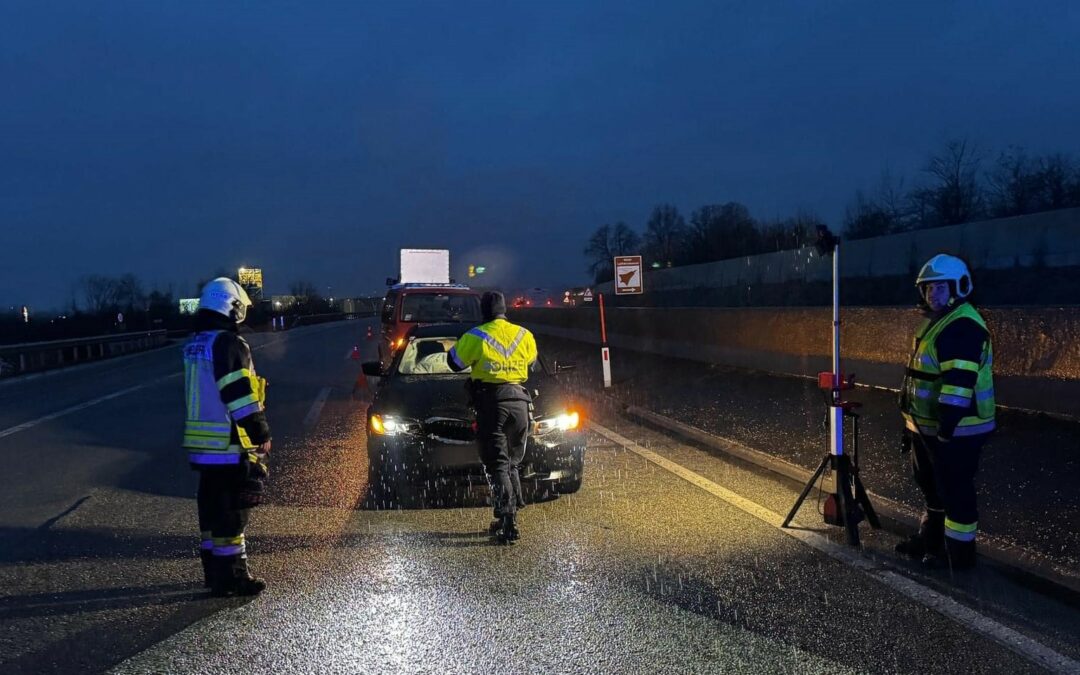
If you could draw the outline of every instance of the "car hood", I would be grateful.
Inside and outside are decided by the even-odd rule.
[[[471,419],[475,416],[467,401],[466,386],[467,376],[428,376],[424,377],[400,376],[378,389],[372,411],[381,414],[389,414],[416,419],[426,419],[432,417],[447,417],[459,419]],[[531,379],[527,385],[531,391],[534,387],[542,393],[536,400],[534,414],[538,418],[560,413],[567,409],[567,402],[560,387],[553,381],[532,383]]]
[[[467,404],[465,385],[467,377],[439,376],[418,377],[402,376],[389,383],[378,391],[373,407],[377,412],[421,419],[435,416],[468,419],[473,415]]]

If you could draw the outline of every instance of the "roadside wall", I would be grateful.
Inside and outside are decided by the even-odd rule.
[[[1013,292],[1018,285],[1038,288],[1044,302],[1073,302],[1080,274],[1080,209],[1074,208],[844,242],[841,248],[841,278],[860,280],[859,284],[841,284],[846,302],[854,304],[885,304],[906,301],[911,294],[911,283],[919,267],[934,254],[945,252],[963,256],[974,268],[977,292],[990,294],[983,300],[995,304],[1026,304],[1032,291]],[[831,293],[832,257],[821,258],[812,247],[805,248],[667,269],[645,270],[645,296],[610,297],[615,306],[725,306],[812,304],[827,303]],[[593,291],[613,295],[613,282],[598,284]],[[903,286],[902,295],[888,292],[893,285]]]
[[[810,376],[831,368],[831,308],[624,308],[607,309],[607,331],[616,369],[618,348],[769,372]],[[1080,418],[1080,307],[1062,308],[991,308],[983,311],[994,338],[997,400],[1002,405]],[[921,317],[915,309],[858,307],[842,310],[842,355],[845,371],[856,373],[860,383],[897,389],[909,354],[912,335]],[[599,314],[596,308],[514,310],[513,318],[540,334],[599,344]]]

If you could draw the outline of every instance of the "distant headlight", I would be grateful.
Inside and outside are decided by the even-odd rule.
[[[568,412],[537,420],[534,426],[534,434],[538,435],[542,435],[556,431],[568,431],[577,429],[580,425],[581,421],[579,413],[575,411]]]
[[[371,430],[375,435],[395,436],[407,434],[414,434],[420,432],[420,426],[419,421],[388,415],[372,415],[369,424]]]

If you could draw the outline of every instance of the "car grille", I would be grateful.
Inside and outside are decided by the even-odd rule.
[[[452,418],[433,417],[424,421],[424,433],[430,439],[445,443],[456,444],[472,443],[475,439],[476,435],[471,421]]]

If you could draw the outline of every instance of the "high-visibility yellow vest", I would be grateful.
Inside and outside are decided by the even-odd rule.
[[[986,323],[976,309],[968,303],[964,303],[935,322],[924,321],[916,332],[913,344],[913,350],[903,388],[903,415],[908,429],[931,436],[936,435],[940,419],[940,406],[945,404],[969,406],[974,398],[974,414],[963,417],[954,432],[954,436],[971,436],[991,432],[995,427],[995,404],[992,372],[993,354],[991,340],[987,337],[979,363],[957,359],[942,363],[938,359],[936,340],[947,326],[960,319],[971,319],[986,330]],[[974,390],[944,384],[942,374],[953,369],[961,369],[978,373]]]
[[[220,380],[215,378],[213,358],[213,343],[224,331],[204,331],[196,334],[184,347],[186,421],[182,445],[187,449],[190,463],[203,465],[238,464],[243,456],[256,447],[246,432],[236,421],[256,412],[264,411],[266,381],[255,373],[254,368],[241,368],[224,376]],[[228,384],[247,377],[251,384],[251,394],[229,402],[223,400],[221,390]]]
[[[502,319],[496,319],[470,330],[460,337],[448,356],[459,368],[472,367],[470,377],[481,382],[497,384],[525,382],[528,378],[529,366],[538,358],[535,340],[528,330]]]

